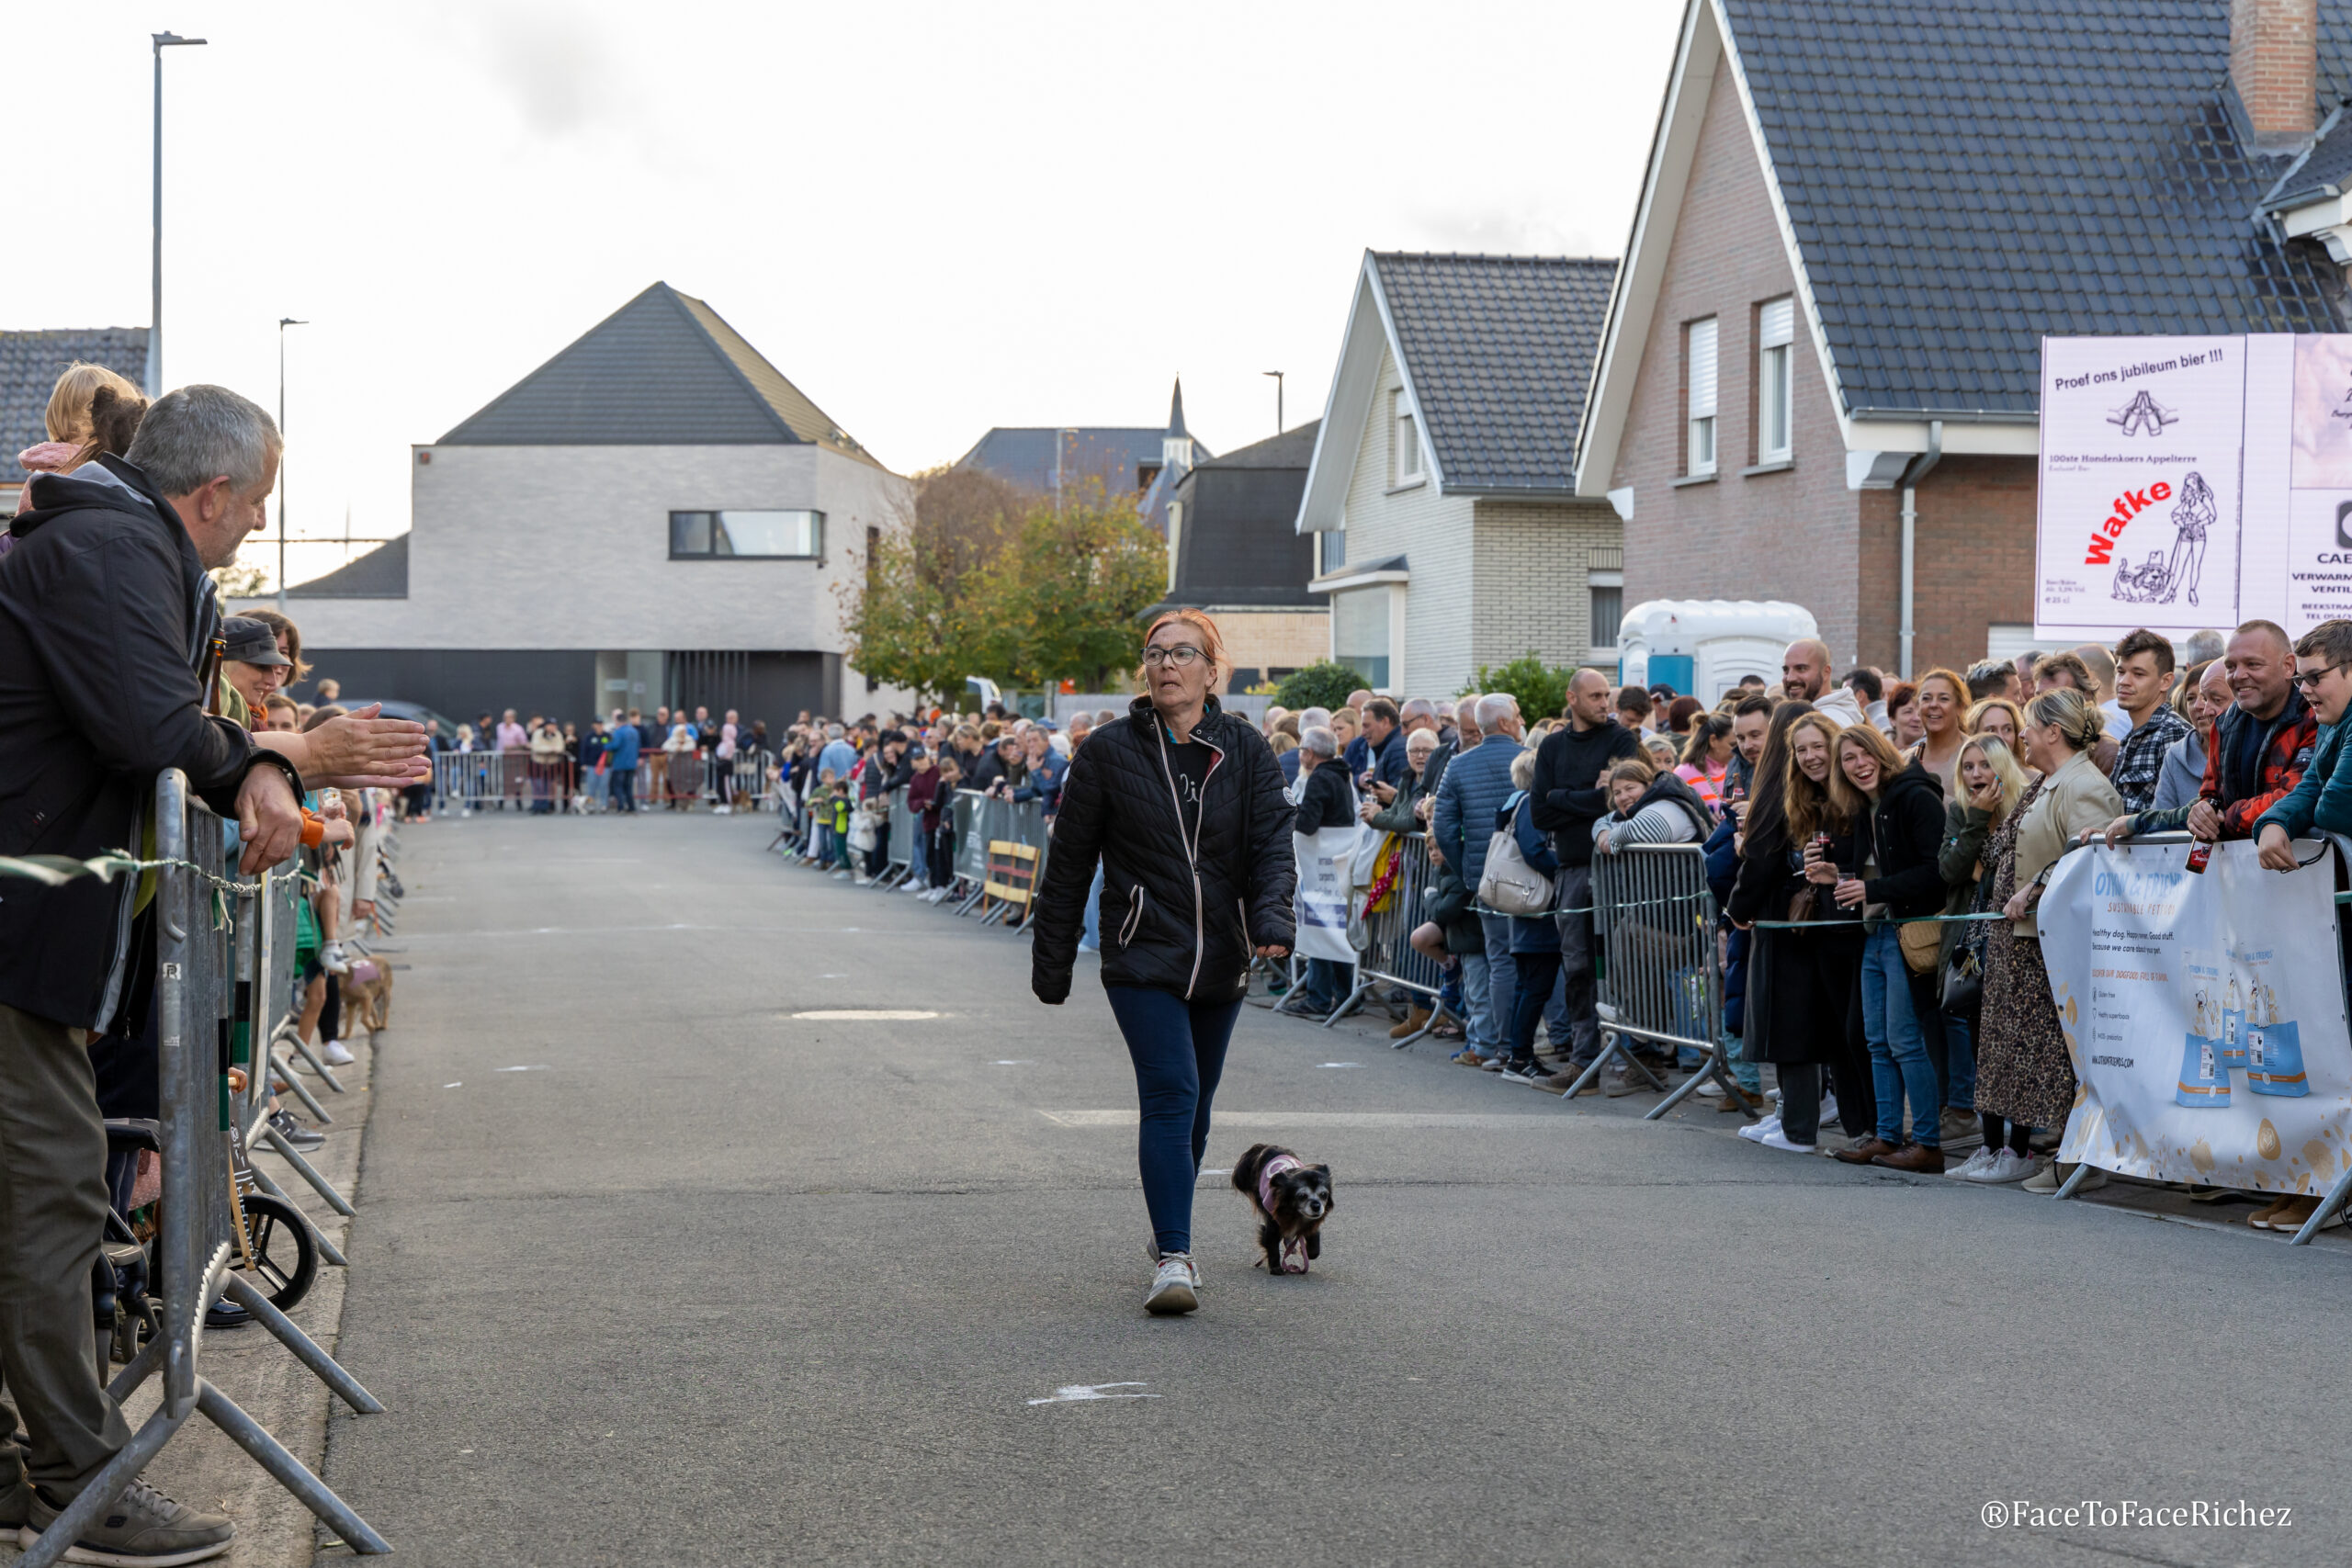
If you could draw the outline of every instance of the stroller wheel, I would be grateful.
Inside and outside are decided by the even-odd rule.
[[[288,1202],[273,1195],[256,1192],[241,1199],[254,1265],[247,1277],[280,1311],[289,1311],[304,1297],[315,1279],[318,1263],[317,1244],[307,1219]],[[245,1253],[232,1248],[232,1264],[242,1271],[245,1269]]]

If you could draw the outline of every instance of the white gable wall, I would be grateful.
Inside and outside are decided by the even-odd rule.
[[[1345,502],[1348,563],[1352,567],[1403,554],[1409,569],[1402,648],[1392,646],[1390,687],[1400,694],[1441,696],[1467,682],[1471,672],[1472,503],[1467,498],[1442,496],[1425,456],[1423,479],[1419,484],[1391,490],[1394,423],[1390,416],[1392,390],[1403,387],[1403,378],[1391,351],[1384,349]]]

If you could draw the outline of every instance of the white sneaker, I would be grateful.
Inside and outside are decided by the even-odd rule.
[[[1971,1181],[1982,1180],[1996,1163],[1996,1156],[1994,1150],[1980,1146],[1965,1162],[1944,1172],[1948,1178]]]
[[[2020,1156],[2004,1145],[1995,1155],[1991,1162],[1979,1174],[1965,1175],[1965,1179],[1985,1184],[2007,1184],[2024,1181],[2038,1170],[2041,1162],[2030,1156]]]
[[[1776,1122],[1770,1132],[1758,1141],[1767,1147],[1787,1152],[1808,1154],[1815,1152],[1816,1145],[1796,1143],[1785,1136]]]
[[[725,805],[720,805],[714,807],[714,815],[731,815],[731,807]]]
[[[1822,1097],[1819,1111],[1820,1122],[1825,1125],[1838,1118],[1838,1112],[1837,1098],[1833,1092],[1825,1092]]]
[[[352,1065],[356,1058],[346,1046],[339,1040],[327,1041],[322,1050],[322,1059],[330,1066],[339,1066]]]
[[[1708,1099],[1721,1098],[1724,1091],[1719,1081],[1711,1078],[1694,1091],[1695,1096]]]
[[[1752,1141],[1761,1143],[1770,1137],[1779,1134],[1781,1125],[1781,1117],[1776,1112],[1759,1121],[1737,1129],[1739,1137]]]
[[[1190,1256],[1182,1253],[1169,1253],[1161,1257],[1145,1303],[1148,1312],[1156,1315],[1171,1315],[1193,1312],[1198,1307],[1199,1273]]]

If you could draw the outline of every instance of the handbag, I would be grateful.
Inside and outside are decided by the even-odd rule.
[[[1518,803],[1525,798],[1521,794],[1505,804],[1506,826],[1498,829],[1491,838],[1478,888],[1478,900],[1496,913],[1530,918],[1549,912],[1554,899],[1553,879],[1530,866],[1519,845],[1514,826]]]
[[[1913,975],[1928,975],[1936,969],[1941,948],[1941,922],[1930,919],[1918,919],[1898,925],[1898,940],[1906,967]]]
[[[1971,921],[1940,975],[1939,1001],[1941,1010],[1964,1017],[1974,1014],[1981,1008],[1984,953],[1988,921]],[[1984,913],[1990,876],[1980,874],[1971,906],[1971,913]]]

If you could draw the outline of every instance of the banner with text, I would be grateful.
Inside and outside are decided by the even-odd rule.
[[[2298,635],[2318,621],[2352,613],[2352,335],[2049,338],[2042,342],[2036,626],[2068,632],[2149,627],[2175,634],[2268,617]]]
[[[2188,843],[2080,850],[2061,860],[2040,908],[2049,979],[2080,1086],[2059,1156],[2132,1176],[2284,1192],[2324,1191],[2352,1161],[2352,1050],[2336,951],[2332,854],[2287,874],[2258,867],[2251,841],[2219,845],[2202,875],[2188,870]]]

